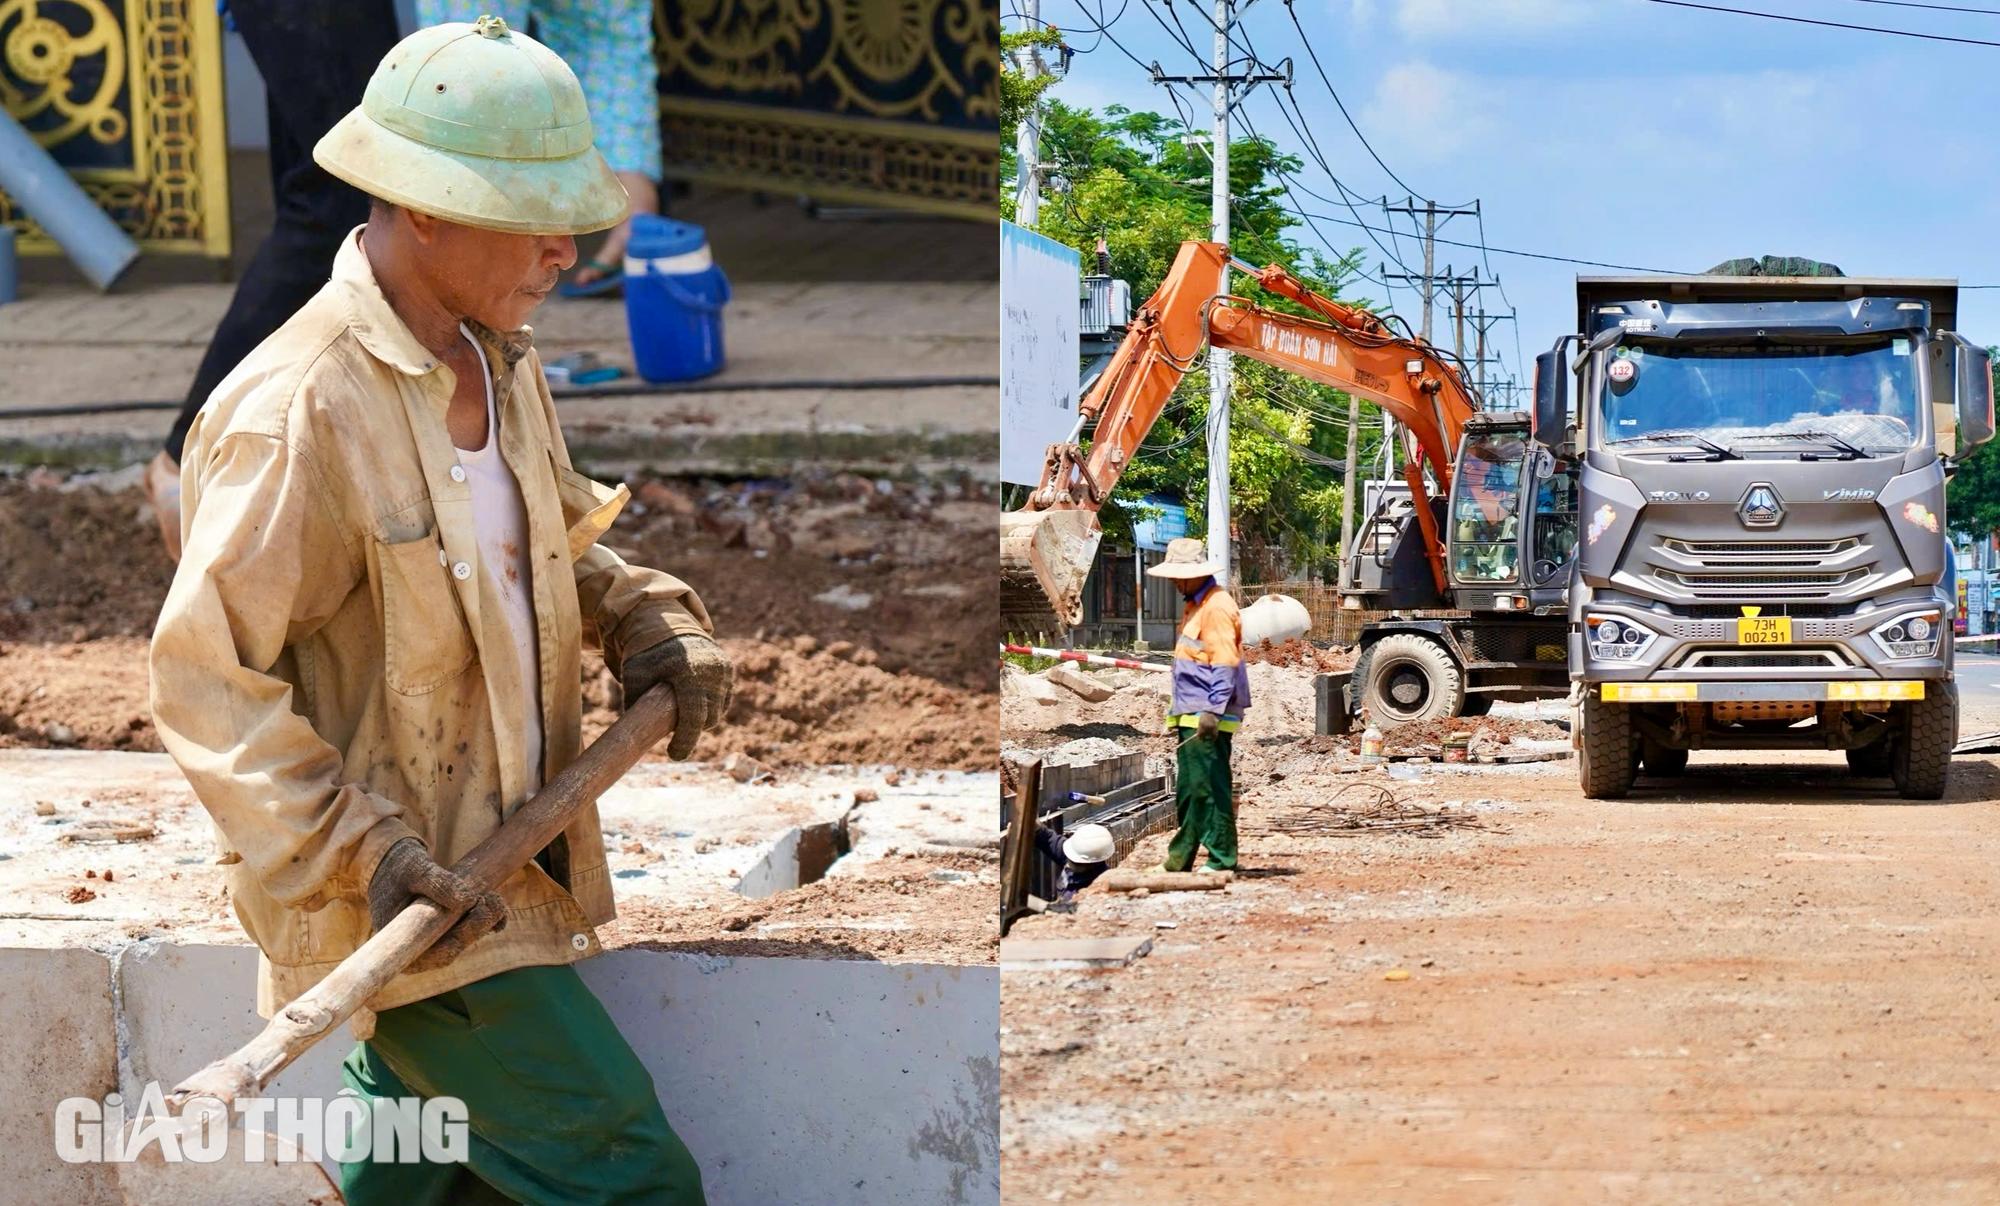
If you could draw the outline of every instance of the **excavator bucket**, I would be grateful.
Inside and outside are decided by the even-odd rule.
[[[1083,609],[1082,592],[1102,535],[1095,511],[1071,510],[1002,512],[1001,519],[1001,607],[1003,632],[1022,635],[1043,634],[1059,639],[1064,630],[1081,622]]]

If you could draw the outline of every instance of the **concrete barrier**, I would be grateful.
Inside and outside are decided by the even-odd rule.
[[[676,951],[627,947],[578,966],[653,1075],[668,1117],[700,1162],[712,1206],[979,1205],[999,1202],[998,972],[995,967],[709,956]],[[250,947],[142,942],[109,951],[0,948],[0,1002],[10,1023],[0,1029],[0,1064],[16,1071],[21,1087],[0,1110],[0,1206],[119,1206],[115,1178],[102,1166],[62,1164],[54,1155],[53,1114],[57,1100],[75,1095],[99,1100],[117,1087],[135,1104],[146,1080],[173,1082],[254,1035],[254,951]],[[281,1077],[275,1092],[330,1095],[339,1089],[338,1063],[352,1044],[343,1034],[322,1044]]]

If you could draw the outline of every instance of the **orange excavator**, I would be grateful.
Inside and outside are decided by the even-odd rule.
[[[1376,402],[1410,438],[1401,489],[1389,489],[1361,527],[1340,577],[1348,606],[1395,613],[1364,628],[1354,696],[1390,722],[1481,712],[1496,694],[1561,694],[1566,685],[1562,592],[1574,531],[1574,514],[1561,511],[1574,486],[1531,441],[1525,412],[1485,413],[1456,362],[1423,340],[1398,335],[1368,310],[1322,296],[1277,265],[1258,269],[1233,258],[1222,243],[1186,241],[1161,285],[1131,322],[1126,338],[1080,406],[1084,423],[1096,422],[1087,454],[1075,441],[1050,445],[1042,478],[1021,510],[1002,513],[1002,624],[1009,632],[1057,632],[1081,622],[1084,586],[1101,536],[1097,514],[1205,343]],[[1301,304],[1312,316],[1277,311],[1215,290],[1225,263],[1255,278],[1264,290]],[[1540,623],[1495,644],[1488,612]],[[1477,623],[1486,648],[1474,648],[1466,623]]]

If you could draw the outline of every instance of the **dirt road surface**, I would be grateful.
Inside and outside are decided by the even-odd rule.
[[[1009,973],[1003,977],[1003,1178],[1006,1200],[1123,1203],[1988,1203],[2000,1200],[2000,870],[2000,758],[1960,757],[1944,803],[1906,805],[1883,780],[1852,779],[1838,756],[1695,754],[1684,780],[1643,779],[1628,801],[1583,801],[1570,762],[1462,770],[1433,766],[1415,781],[1365,776],[1419,805],[1463,800],[1490,828],[1437,836],[1290,837],[1257,831],[1336,790],[1335,777],[1295,773],[1271,782],[1286,742],[1270,736],[1238,751],[1243,877],[1226,890],[1121,900],[1086,892],[1076,916],[1031,918],[1014,935],[1153,934],[1153,952],[1124,970]],[[1994,661],[1965,661],[1966,733],[2000,728]],[[1145,841],[1127,865],[1158,861],[1165,837]]]

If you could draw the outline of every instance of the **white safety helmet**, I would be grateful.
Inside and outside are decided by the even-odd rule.
[[[1086,824],[1079,827],[1064,840],[1063,849],[1066,858],[1073,863],[1094,864],[1107,862],[1115,852],[1116,846],[1115,838],[1106,827],[1096,824]]]

